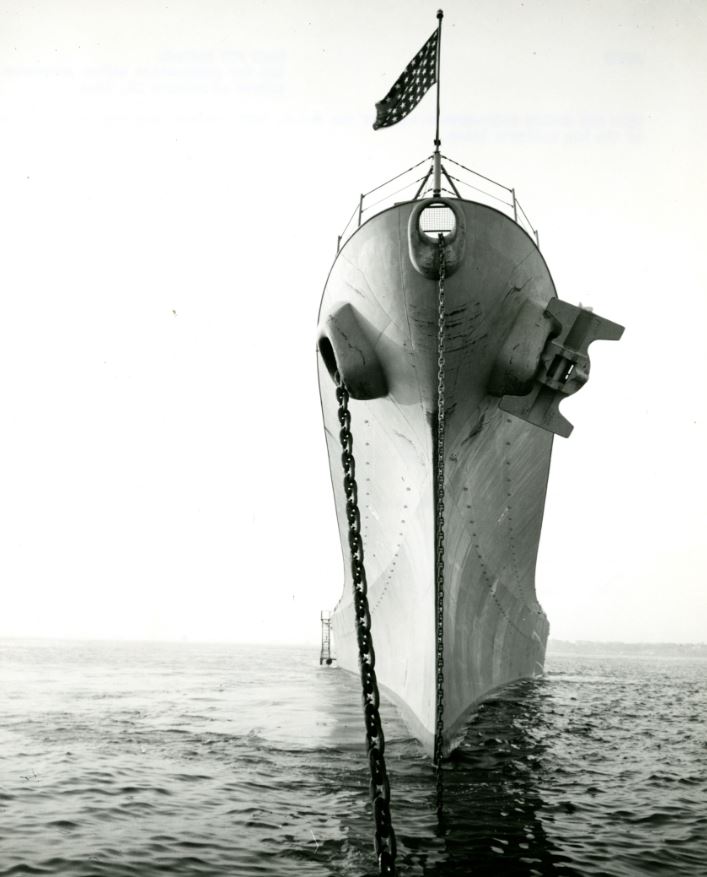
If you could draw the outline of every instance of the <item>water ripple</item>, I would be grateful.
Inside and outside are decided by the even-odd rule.
[[[366,760],[356,679],[333,668],[319,668],[312,651],[266,647],[79,644],[25,645],[3,646],[0,806],[0,877],[17,873],[127,876],[236,874],[240,877],[356,877],[375,874]],[[644,874],[701,875],[707,858],[707,774],[705,768],[705,662],[572,657],[550,659],[546,677],[509,686],[480,708],[468,726],[464,742],[444,769],[445,807],[438,813],[433,770],[389,703],[382,704],[401,873],[413,877],[454,877],[458,875],[594,875],[622,877]]]

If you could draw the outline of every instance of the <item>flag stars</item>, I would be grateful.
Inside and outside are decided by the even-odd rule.
[[[387,127],[397,123],[410,113],[420,101],[429,88],[437,82],[436,73],[438,42],[438,35],[436,30],[398,78],[384,99],[376,104],[377,116],[373,128]]]

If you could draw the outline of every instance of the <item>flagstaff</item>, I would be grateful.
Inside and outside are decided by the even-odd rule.
[[[406,67],[383,99],[376,103],[376,118],[373,124],[374,130],[395,125],[407,116],[417,105],[432,86],[436,84],[436,121],[433,160],[433,165],[430,173],[433,177],[433,197],[439,198],[441,194],[441,177],[442,173],[440,147],[440,79],[441,57],[441,33],[444,14],[441,9],[436,12],[437,27]]]
[[[434,144],[435,148],[434,155],[434,169],[433,192],[433,197],[439,197],[441,193],[441,163],[440,146],[441,144],[439,131],[440,115],[440,91],[441,45],[441,35],[443,15],[443,10],[437,10],[438,27],[437,32],[437,43],[436,66],[435,76],[436,80],[436,127]]]

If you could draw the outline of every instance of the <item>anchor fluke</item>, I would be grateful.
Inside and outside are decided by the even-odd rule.
[[[590,369],[588,347],[594,340],[619,340],[624,332],[623,327],[588,310],[553,298],[548,304],[543,315],[551,320],[553,328],[540,356],[540,362],[531,390],[525,395],[504,395],[498,405],[501,409],[541,428],[565,437],[571,434],[573,426],[559,411],[560,402],[580,389],[588,380]]]

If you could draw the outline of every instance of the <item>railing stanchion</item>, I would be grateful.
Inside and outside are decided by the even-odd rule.
[[[433,168],[431,167],[427,172],[413,198],[413,200],[418,200],[426,185],[432,173]]]
[[[515,189],[511,188],[510,190],[512,195],[513,210],[514,216],[514,220],[517,224],[518,218],[517,203]]]
[[[462,198],[458,190],[449,174],[448,174],[446,170],[442,165],[441,171],[444,176],[450,185],[456,197],[461,200]]]
[[[360,198],[358,216],[358,226],[360,227],[362,222],[362,218],[363,206],[364,195],[362,194],[361,193]]]

